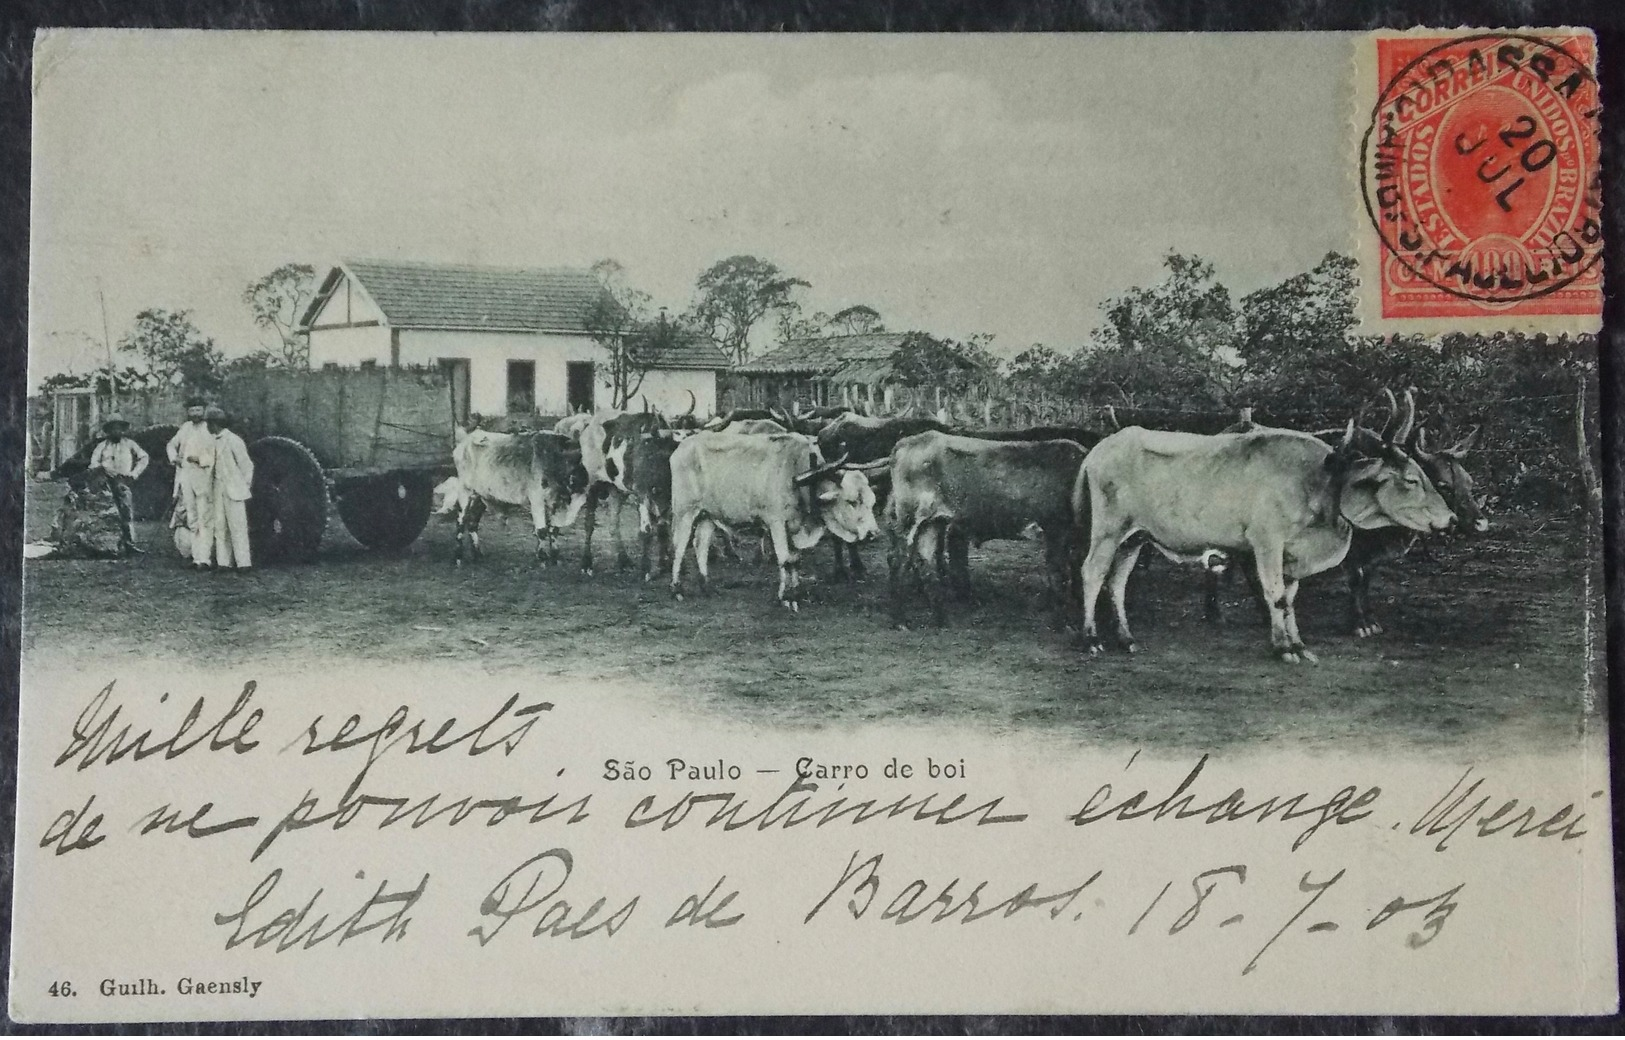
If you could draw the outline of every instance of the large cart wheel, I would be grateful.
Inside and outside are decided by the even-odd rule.
[[[433,506],[433,485],[431,479],[423,474],[401,473],[354,481],[342,486],[337,502],[339,515],[349,533],[365,547],[381,550],[403,549],[416,540],[428,522]]]
[[[328,495],[325,473],[312,452],[296,441],[280,436],[266,436],[248,447],[255,468],[248,512],[251,544],[256,560],[308,562],[315,559],[327,521]]]

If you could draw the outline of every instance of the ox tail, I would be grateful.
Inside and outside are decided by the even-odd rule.
[[[1068,571],[1066,585],[1073,608],[1081,608],[1083,596],[1082,577],[1082,565],[1090,549],[1092,522],[1092,492],[1086,468],[1081,467],[1073,489],[1073,530],[1067,567]]]
[[[1092,514],[1092,494],[1087,472],[1081,468],[1073,490],[1073,513],[1074,539],[1079,546],[1087,547],[1090,537]]]

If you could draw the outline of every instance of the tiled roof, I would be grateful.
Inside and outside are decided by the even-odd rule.
[[[738,366],[735,371],[747,375],[810,375],[833,376],[849,367],[871,373],[889,372],[891,360],[906,338],[908,333],[866,333],[791,340],[751,362]]]
[[[347,260],[329,274],[301,320],[307,328],[343,274],[348,274],[381,309],[389,326],[407,328],[588,334],[587,319],[605,292],[597,278],[588,270],[567,268],[531,269],[381,260]],[[725,353],[707,337],[695,334],[682,337],[656,368],[722,369],[729,366]]]
[[[664,369],[682,369],[721,370],[729,367],[729,360],[724,351],[707,336],[700,333],[684,330],[675,340],[671,346],[661,353],[654,367]]]
[[[586,333],[588,316],[603,295],[603,288],[590,271],[579,269],[525,269],[375,260],[347,260],[342,266],[383,311],[389,324],[398,327],[571,332]]]

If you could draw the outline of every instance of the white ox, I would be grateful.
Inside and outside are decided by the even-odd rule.
[[[1214,550],[1251,553],[1270,614],[1272,646],[1283,661],[1314,660],[1299,635],[1293,603],[1301,579],[1339,565],[1349,550],[1352,529],[1397,526],[1419,531],[1444,530],[1455,518],[1417,462],[1389,442],[1368,453],[1358,448],[1352,419],[1335,448],[1308,434],[1276,429],[1208,436],[1128,427],[1102,440],[1083,460],[1073,494],[1073,506],[1088,551],[1081,568],[1084,641],[1091,652],[1099,652],[1095,604],[1109,579],[1119,639],[1131,651],[1135,645],[1125,616],[1125,589],[1143,546],[1150,542],[1173,558],[1194,560]]]
[[[455,487],[440,486],[448,494],[441,508],[444,512],[449,504],[457,520],[457,548],[455,562],[462,565],[466,539],[474,556],[480,555],[478,527],[486,508],[511,509],[528,508],[536,534],[536,557],[543,562],[557,562],[556,530],[571,525],[587,496],[576,453],[568,438],[548,432],[508,434],[479,430],[460,435],[452,455],[457,472]],[[554,523],[561,512],[563,521]]]
[[[735,435],[702,431],[683,441],[671,455],[673,538],[672,591],[682,599],[682,565],[692,536],[702,587],[708,580],[709,546],[715,531],[737,525],[761,524],[771,540],[779,566],[778,602],[793,610],[799,610],[799,553],[816,546],[826,532],[852,543],[872,540],[878,534],[873,493],[864,470],[890,466],[889,458],[865,467],[846,466],[843,459],[827,465],[810,438],[792,434]]]

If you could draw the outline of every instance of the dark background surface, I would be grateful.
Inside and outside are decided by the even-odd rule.
[[[1193,0],[1065,2],[1061,0],[704,0],[691,4],[670,0],[460,0],[405,0],[396,4],[358,0],[217,0],[92,0],[85,2],[7,3],[0,12],[0,683],[8,697],[0,719],[0,802],[8,813],[0,838],[5,883],[0,898],[0,930],[9,935],[17,725],[28,259],[30,64],[33,30],[40,26],[89,26],[477,31],[592,30],[823,31],[1073,31],[1311,30],[1466,26],[1586,25],[1596,29],[1603,105],[1607,290],[1601,364],[1611,730],[1617,750],[1625,656],[1625,603],[1619,567],[1625,391],[1625,302],[1620,291],[1625,269],[1625,56],[1625,5],[1612,0],[1583,3],[1502,2],[1269,0],[1198,3]],[[909,1017],[587,1019],[357,1020],[318,1022],[102,1027],[104,1033],[519,1033],[816,1033],[957,1035],[991,1033],[1457,1033],[1620,1034],[1622,1018],[1495,1019],[1359,1017]],[[1624,813],[1625,773],[1617,753],[1611,763],[1615,821]],[[7,1031],[83,1033],[85,1027],[25,1028],[6,1022]],[[1616,901],[1620,872],[1616,826]]]

